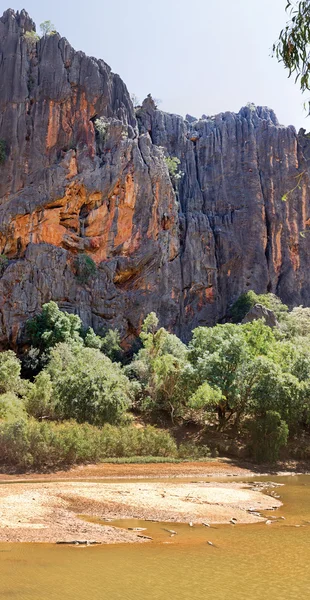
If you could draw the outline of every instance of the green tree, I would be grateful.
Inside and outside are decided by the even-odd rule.
[[[198,387],[194,394],[192,394],[190,398],[188,403],[189,407],[195,410],[200,410],[202,409],[206,412],[214,411],[221,403],[223,399],[221,390],[220,390],[209,385],[210,384],[206,381]]]
[[[43,305],[41,314],[37,315],[26,323],[26,330],[33,347],[37,348],[42,352],[48,351],[58,343],[62,342],[83,344],[81,333],[82,324],[80,316],[61,311],[55,302],[52,301]]]
[[[142,324],[141,331],[143,334],[147,334],[151,333],[153,336],[158,328],[158,325],[159,321],[157,316],[155,312],[150,312],[144,320]],[[142,336],[141,335],[142,339],[146,339]]]
[[[284,329],[286,335],[290,338],[301,336],[303,337],[310,336],[310,308],[306,307],[298,306],[300,307],[295,307],[292,311],[288,313],[285,320]]]
[[[9,350],[0,353],[0,395],[8,392],[19,393],[22,391],[23,383],[20,377],[21,371],[21,364],[19,360],[13,351]]]
[[[61,342],[51,352],[51,359],[46,369],[51,378],[56,401],[58,414],[64,419],[75,418],[79,423],[86,422],[97,425],[120,422],[124,416],[131,403],[131,384],[117,363],[113,363],[97,349],[80,347],[73,348],[67,344]]]
[[[221,427],[234,416],[235,425],[239,425],[240,419],[249,412],[253,387],[257,379],[257,375],[255,367],[255,358],[262,354],[267,355],[275,340],[272,330],[260,321],[256,321],[245,325],[236,325],[232,324],[218,325],[212,328],[200,327],[194,330],[192,340],[189,346],[189,358],[193,366],[192,378],[197,387],[207,382],[211,387],[221,391],[221,399],[217,407],[219,422]]]
[[[50,20],[46,20],[40,24],[40,28],[43,36],[48,35],[55,33],[55,27]]]
[[[120,344],[120,333],[116,330],[109,329],[105,335],[103,336],[102,341],[101,349],[104,354],[113,361],[120,361],[123,356],[123,351]]]
[[[28,414],[38,419],[42,419],[44,417],[54,417],[55,413],[55,399],[53,395],[53,387],[50,375],[45,371],[43,371],[35,377],[34,383],[30,386],[25,398],[25,406]]]
[[[85,334],[84,343],[86,347],[99,349],[109,358],[113,361],[119,361],[122,359],[123,353],[122,349],[120,345],[120,335],[118,331],[110,329],[107,333],[103,336],[96,335],[93,329],[89,328]]]
[[[281,418],[280,414],[275,411],[267,411],[267,413],[262,417],[253,421],[251,425],[252,431],[251,451],[252,455],[257,462],[273,462],[278,459],[280,449],[287,444],[288,436],[288,426]]]
[[[234,323],[240,323],[245,316],[251,309],[254,305],[258,303],[258,295],[252,290],[251,290],[241,295],[233,305],[230,310],[230,314]]]
[[[152,412],[165,411],[172,420],[180,414],[184,398],[180,387],[183,370],[187,360],[187,348],[175,335],[171,334],[163,328],[158,329],[158,319],[155,313],[150,313],[144,320],[140,337],[143,345],[131,364],[126,370],[129,376],[136,379],[139,383],[137,390],[137,402],[141,409]]]

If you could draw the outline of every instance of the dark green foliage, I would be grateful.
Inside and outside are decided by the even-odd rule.
[[[45,371],[50,375],[56,400],[56,407],[59,417],[63,419],[76,419],[79,423],[87,422],[97,425],[105,423],[120,423],[131,403],[131,384],[117,363],[113,363],[97,349],[80,347],[72,348],[67,344],[58,344],[51,352],[51,358]]]
[[[6,142],[2,139],[0,139],[0,165],[4,164],[5,160],[6,162],[7,154],[7,147]]]
[[[74,342],[82,344],[81,331],[82,322],[79,316],[61,311],[55,302],[50,302],[43,305],[41,314],[38,315],[26,322],[26,331],[34,348],[38,348],[41,352],[48,351],[58,343],[63,342],[69,343]]]
[[[300,87],[303,92],[310,89],[310,69],[309,56],[310,34],[310,5],[309,0],[303,0],[299,1],[287,0],[286,9],[290,16],[290,22],[281,30],[278,41],[274,44],[273,49],[278,60],[283,63],[285,67],[288,71],[289,77],[294,74],[296,83],[298,80]]]
[[[123,352],[120,343],[120,335],[118,331],[111,329],[107,331],[105,335],[101,336],[95,334],[92,328],[90,328],[86,331],[84,339],[84,343],[86,347],[98,349],[102,351],[105,355],[113,361],[121,361],[123,356]]]
[[[54,418],[56,415],[56,407],[55,396],[51,379],[49,374],[43,369],[35,378],[34,383],[29,385],[29,388],[25,394],[24,402],[28,415],[29,415],[38,419],[47,418]]]
[[[288,312],[288,307],[284,304],[281,301],[278,297],[271,293],[263,294],[256,294],[252,289],[240,296],[230,309],[230,315],[234,323],[240,323],[255,304],[260,304],[274,312],[277,319],[280,320]]]
[[[102,339],[102,343],[101,348],[102,352],[107,356],[113,361],[119,361],[123,358],[123,353],[122,349],[120,345],[120,335],[118,331],[110,329],[105,335]]]
[[[240,323],[245,316],[258,301],[258,295],[252,291],[242,294],[234,304],[230,310],[230,315],[234,323]]]
[[[163,412],[170,416],[171,421],[177,418],[182,410],[182,403],[185,399],[181,384],[182,373],[186,363],[187,350],[185,345],[174,335],[162,328],[157,331],[158,321],[155,313],[150,313],[143,322],[142,329],[140,336],[143,346],[126,370],[129,377],[136,380],[136,407],[149,414]]]
[[[32,378],[40,372],[46,365],[48,361],[49,357],[47,352],[42,351],[38,348],[32,346],[26,350],[22,356],[22,373],[23,377],[28,378]]]
[[[256,462],[273,462],[278,459],[280,449],[287,444],[288,434],[288,426],[281,418],[280,414],[275,411],[267,411],[265,415],[253,421],[251,426],[252,432],[252,436],[251,449],[252,455]]]
[[[85,254],[80,254],[75,257],[74,262],[74,267],[76,272],[76,276],[80,284],[86,284],[91,277],[95,276],[97,272],[97,268],[95,263],[91,257]]]

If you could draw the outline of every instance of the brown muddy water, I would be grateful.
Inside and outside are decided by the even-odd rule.
[[[27,600],[201,600],[208,598],[215,600],[310,600],[310,475],[251,479],[257,481],[271,480],[285,485],[276,489],[284,505],[276,511],[265,511],[266,518],[273,520],[270,516],[283,517],[269,525],[262,523],[251,525],[229,525],[206,527],[171,523],[167,524],[136,521],[118,521],[113,525],[146,527],[145,534],[155,538],[152,542],[138,545],[128,544],[92,547],[74,547],[43,544],[0,544],[0,598]],[[178,534],[172,537],[165,528],[175,530]]]

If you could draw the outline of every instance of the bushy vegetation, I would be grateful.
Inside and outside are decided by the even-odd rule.
[[[133,427],[118,427],[106,425],[101,429],[87,424],[78,424],[72,421],[62,423],[40,422],[34,419],[0,420],[0,465],[13,467],[19,470],[28,469],[47,469],[74,464],[103,461],[110,458],[119,459],[126,457],[152,457],[177,457],[177,446],[168,432],[161,431],[149,426],[140,430]]]
[[[240,323],[248,312],[257,304],[260,304],[274,312],[277,319],[281,320],[281,318],[288,311],[288,307],[280,301],[278,297],[270,293],[257,295],[254,291],[250,290],[249,292],[242,294],[230,309],[230,315],[234,323]]]
[[[180,164],[180,159],[174,156],[170,157],[171,156],[166,156],[165,159],[170,177],[173,184],[176,184],[178,180],[182,178],[182,173],[179,168]]]
[[[108,123],[103,116],[94,120],[94,126],[100,141],[103,143],[105,140],[107,134],[108,128]]]
[[[31,46],[35,44],[36,44],[37,41],[39,41],[40,37],[34,30],[30,31],[25,32],[24,37],[28,45]]]
[[[260,319],[247,324],[230,323],[196,328],[188,345],[159,325],[156,313],[150,313],[144,320],[140,335],[140,348],[132,358],[123,360],[119,334],[115,329],[96,336],[92,328],[85,329],[79,316],[61,311],[54,301],[44,305],[40,314],[28,321],[26,329],[29,345],[21,361],[11,349],[0,354],[0,463],[17,468],[52,468],[61,464],[140,457],[159,457],[174,460],[206,457],[217,451],[211,435],[228,436],[233,440],[243,440],[244,451],[256,461],[275,461],[284,449],[299,437],[303,439],[303,449],[307,446],[306,438],[310,431],[310,308],[297,307],[290,311],[272,294],[260,296],[250,292],[241,297],[234,307],[235,320],[240,320],[245,311],[259,301],[276,313],[278,325],[272,329]],[[178,431],[189,423],[200,434],[195,439],[185,435],[178,446],[167,430]],[[139,426],[134,425],[138,417]]]
[[[117,363],[112,363],[110,359],[98,350],[93,348],[78,347],[74,348],[67,344],[63,343],[57,345],[51,352],[49,362],[45,371],[50,375],[52,386],[52,393],[55,399],[57,416],[63,419],[69,419],[73,418],[80,423],[87,422],[98,425],[106,423],[119,423],[131,404],[132,387],[130,382]]]

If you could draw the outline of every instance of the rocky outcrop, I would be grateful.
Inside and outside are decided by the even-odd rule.
[[[242,325],[259,319],[263,319],[266,325],[272,328],[276,327],[279,325],[277,321],[275,313],[271,310],[261,304],[255,304],[249,311],[242,320]]]
[[[298,137],[293,127],[280,127],[273,112],[265,108],[245,107],[238,114],[226,113],[210,118],[179,117],[159,111],[149,96],[135,112],[125,85],[104,62],[74,51],[68,42],[57,34],[36,40],[32,33],[36,28],[27,13],[7,10],[0,20],[0,139],[5,143],[7,158],[0,166],[0,252],[8,257],[9,263],[0,280],[0,344],[15,344],[22,334],[24,321],[40,310],[43,303],[53,298],[63,309],[80,313],[86,326],[91,325],[97,331],[112,326],[120,330],[124,342],[129,344],[139,331],[144,316],[152,310],[157,312],[161,323],[186,339],[197,324],[212,324],[224,317],[228,307],[243,292],[252,289],[259,293],[269,291],[279,294],[287,304],[310,304],[310,291],[307,275],[310,259],[308,235],[304,233],[310,223],[308,166],[309,142],[302,131]],[[83,283],[76,276],[75,257],[80,254],[90,255],[97,266],[96,274]],[[170,178],[164,156],[178,157],[180,161],[178,177]],[[95,125],[100,118],[101,129]]]

